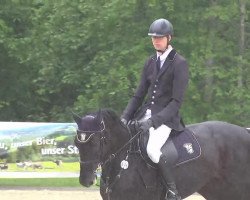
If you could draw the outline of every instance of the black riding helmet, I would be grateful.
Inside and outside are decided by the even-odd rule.
[[[173,36],[173,26],[168,20],[161,18],[162,19],[158,19],[153,22],[150,26],[148,34],[150,36],[161,37],[169,35]]]

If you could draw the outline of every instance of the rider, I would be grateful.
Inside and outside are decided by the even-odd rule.
[[[174,178],[171,171],[172,167],[168,164],[167,159],[161,152],[161,148],[168,138],[172,129],[179,131],[181,131],[185,128],[180,116],[179,110],[183,101],[185,91],[188,84],[188,66],[186,60],[170,45],[173,35],[173,26],[168,20],[160,18],[154,21],[151,25],[149,29],[148,35],[151,36],[152,43],[156,51],[154,55],[150,56],[144,66],[142,73],[140,82],[134,95],[129,102],[121,117],[122,122],[126,124],[129,120],[138,119],[140,129],[145,132],[149,131],[149,138],[147,146],[147,154],[154,163],[158,163],[159,169],[165,182],[168,184],[167,193],[165,199],[168,200],[180,200],[181,198],[177,190]]]

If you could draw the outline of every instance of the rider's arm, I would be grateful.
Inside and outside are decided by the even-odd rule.
[[[147,94],[150,83],[148,79],[147,78],[147,73],[149,65],[149,61],[147,61],[144,66],[141,76],[140,82],[137,88],[135,93],[131,99],[130,100],[128,104],[121,117],[127,120],[127,121],[131,120],[134,116],[135,112],[139,109],[143,102],[146,95]]]

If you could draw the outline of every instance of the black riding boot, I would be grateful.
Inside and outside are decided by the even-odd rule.
[[[172,163],[170,163],[168,162],[166,157],[165,156],[161,156],[160,160],[158,164],[160,172],[165,183],[166,183],[167,187],[166,193],[165,200],[181,200],[181,198],[179,194],[178,193],[174,179],[174,176],[172,174]]]

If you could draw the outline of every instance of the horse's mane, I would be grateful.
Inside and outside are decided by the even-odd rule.
[[[111,120],[115,122],[120,122],[120,119],[115,111],[109,108],[105,108],[100,110],[102,116],[104,120]]]

